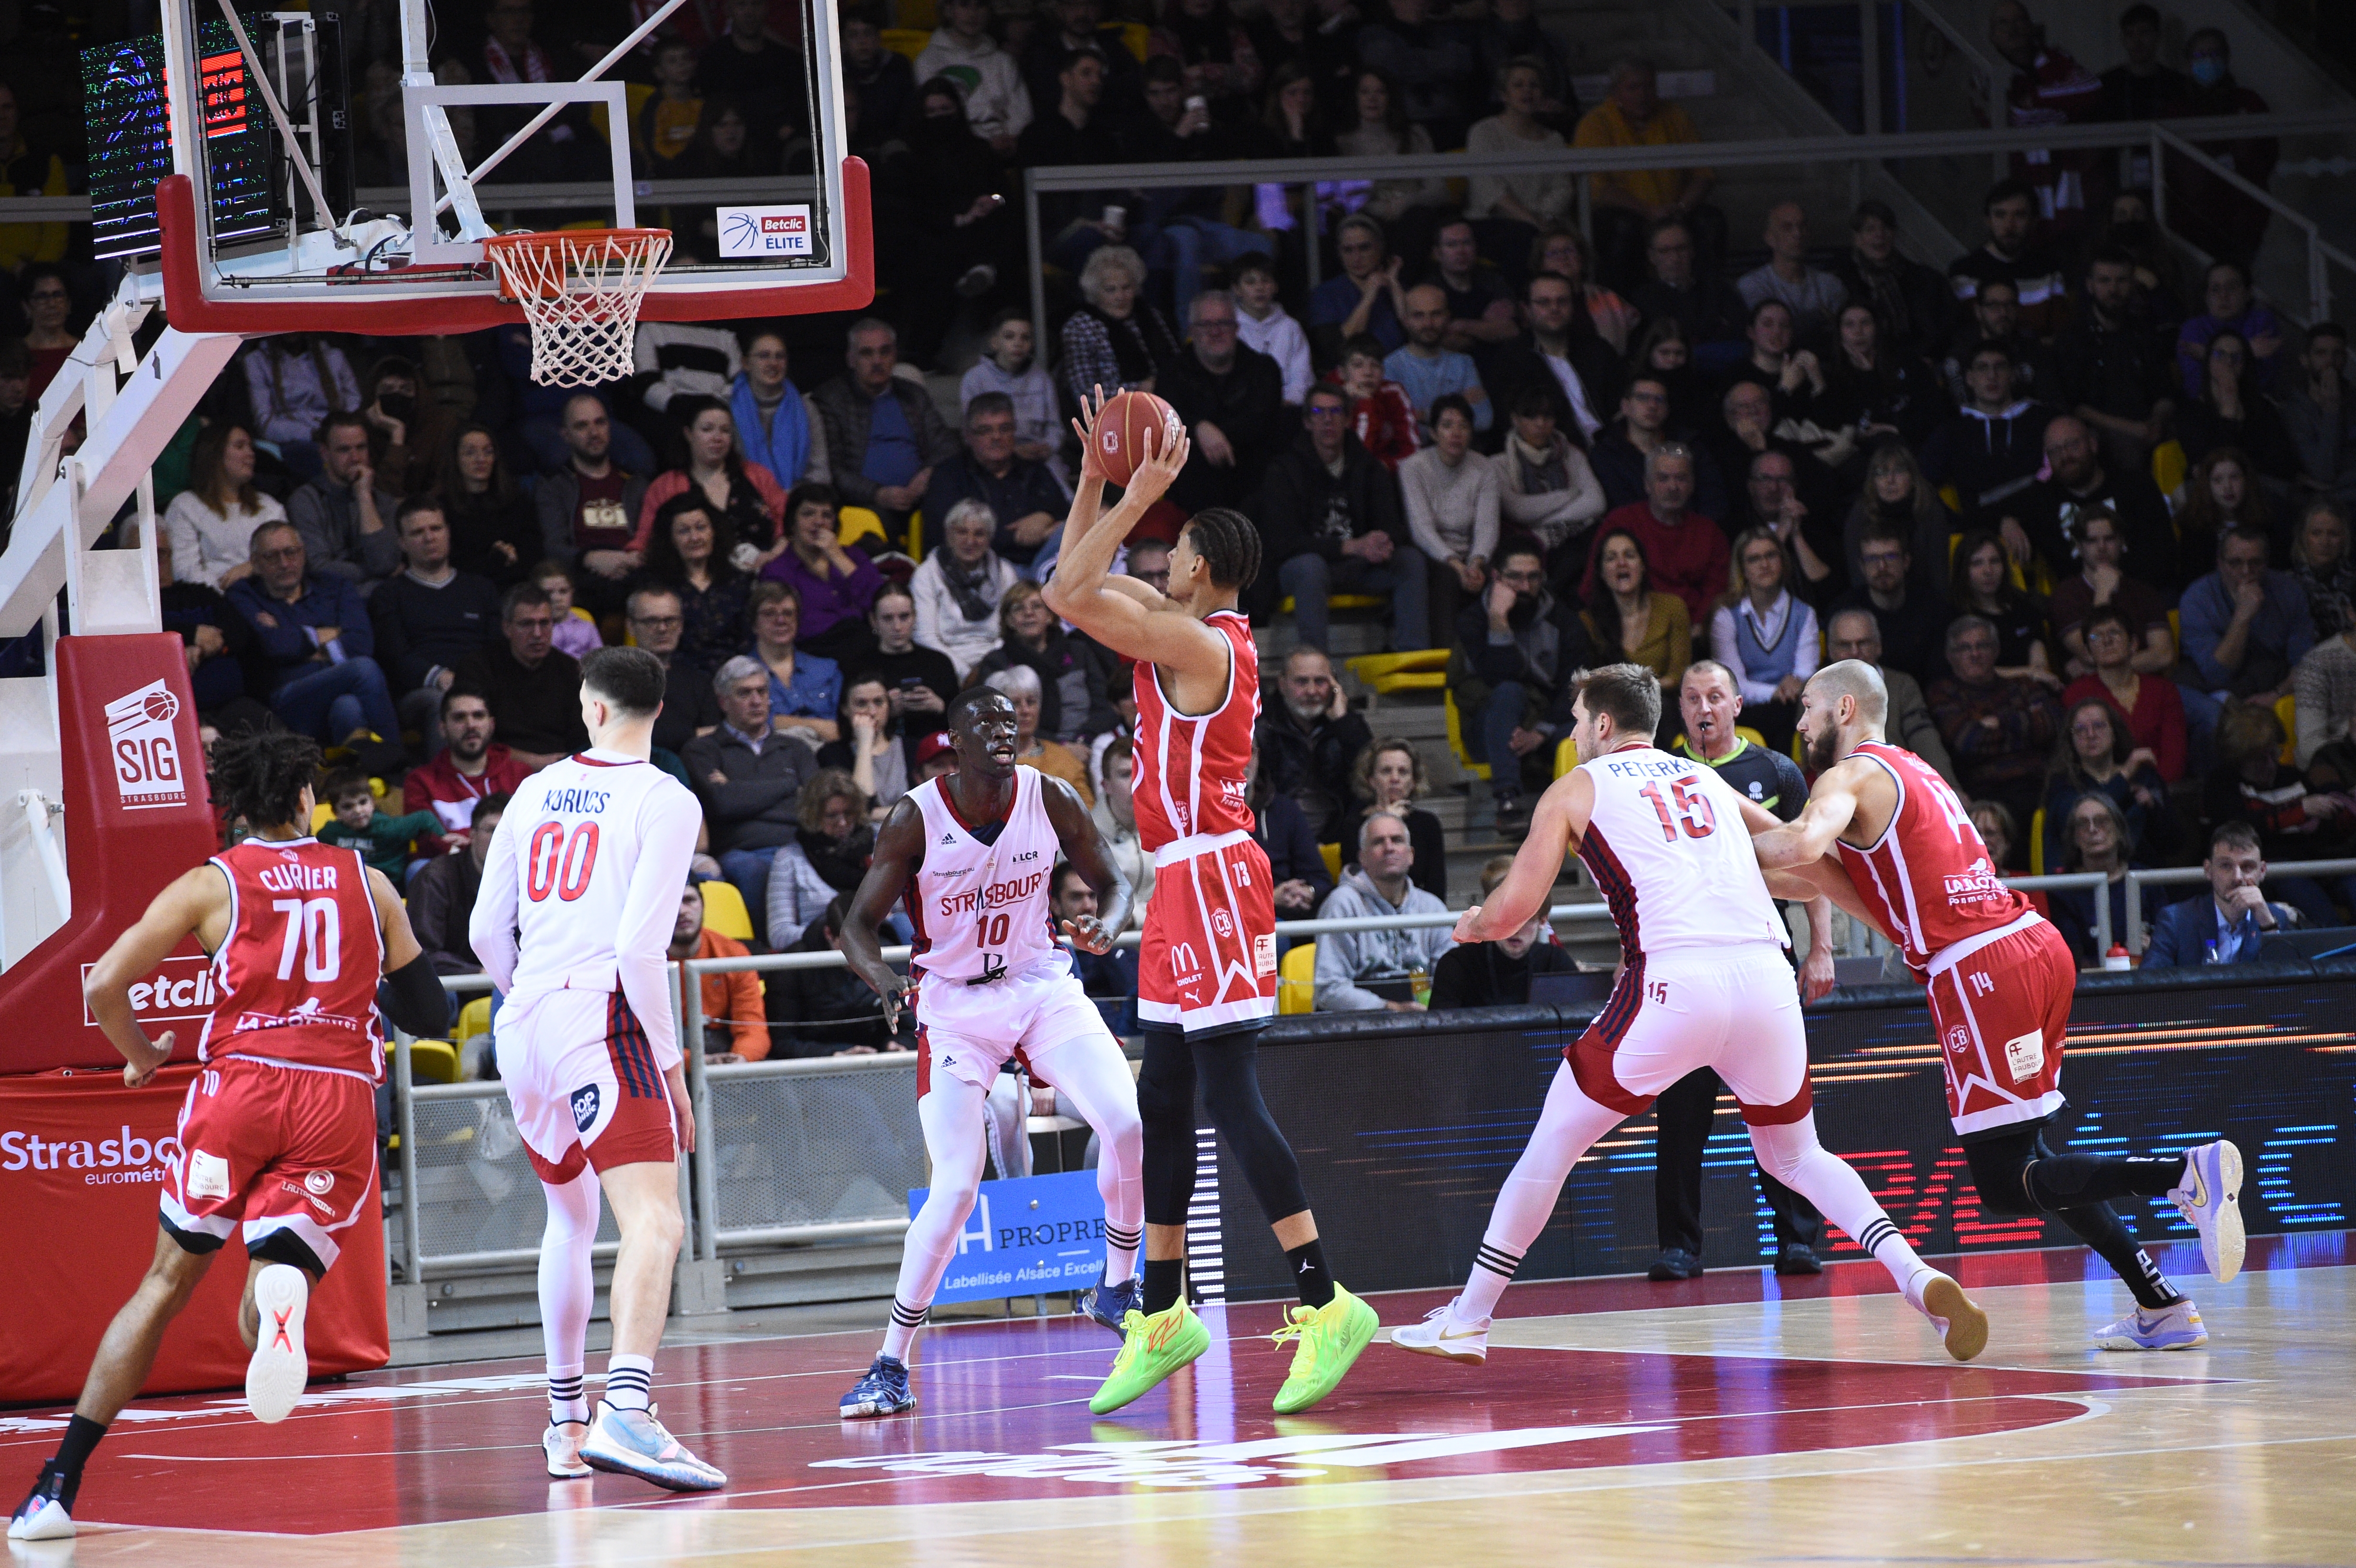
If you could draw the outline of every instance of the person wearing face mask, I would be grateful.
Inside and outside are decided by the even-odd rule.
[[[2170,151],[2163,159],[2169,209],[2186,241],[2212,256],[2246,262],[2258,252],[2273,212],[2215,170]],[[2186,62],[2190,82],[2168,108],[2171,115],[2206,118],[2269,113],[2268,101],[2234,79],[2227,37],[2217,27],[2204,26],[2186,39]],[[2199,150],[2247,183],[2265,191],[2280,156],[2280,141],[2271,136],[2244,136],[2196,143]]]
[[[1576,963],[1551,936],[1546,915],[1540,912],[1515,931],[1491,943],[1462,944],[1443,954],[1433,970],[1429,1009],[1433,1012],[1483,1007],[1527,1005],[1532,976],[1574,972]],[[1483,871],[1483,898],[1501,881],[1511,864],[1511,857],[1500,857]]]

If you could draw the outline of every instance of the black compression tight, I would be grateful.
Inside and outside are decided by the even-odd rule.
[[[1136,1089],[1143,1131],[1144,1212],[1148,1225],[1183,1225],[1196,1180],[1196,1097],[1198,1082],[1202,1104],[1270,1223],[1309,1208],[1294,1154],[1267,1109],[1256,1076],[1258,1029],[1190,1040],[1175,1028],[1147,1026],[1143,1030],[1144,1060]]]
[[[1990,1212],[2017,1215],[2052,1213],[2114,1269],[2143,1307],[2157,1310],[2181,1299],[2109,1206],[2108,1199],[2163,1195],[2181,1175],[2181,1159],[2147,1159],[2072,1153],[2055,1155],[2045,1143],[2041,1125],[2033,1125],[1965,1145],[1965,1153],[1981,1202]]]

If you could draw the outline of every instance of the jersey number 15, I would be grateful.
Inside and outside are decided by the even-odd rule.
[[[1675,843],[1680,828],[1687,837],[1701,838],[1711,835],[1716,826],[1713,808],[1690,777],[1675,780],[1665,798],[1658,781],[1648,784],[1638,793],[1654,806],[1665,840]]]

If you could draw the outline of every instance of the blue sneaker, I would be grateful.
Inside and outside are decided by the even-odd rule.
[[[2138,1308],[2124,1318],[2098,1331],[2092,1339],[2096,1349],[2113,1351],[2190,1349],[2206,1344],[2208,1338],[2201,1317],[2193,1304],[2187,1298],[2157,1312]]]
[[[2238,1194],[2244,1173],[2243,1159],[2234,1143],[2220,1140],[2186,1150],[2184,1179],[2167,1195],[2198,1231],[2204,1261],[2211,1276],[2222,1284],[2235,1277],[2243,1265],[2246,1243],[2244,1221],[2238,1207]]]
[[[692,1455],[658,1421],[652,1410],[620,1409],[600,1399],[577,1451],[579,1461],[594,1470],[635,1477],[673,1492],[709,1491],[723,1487],[727,1478],[723,1472]]]
[[[842,1419],[860,1419],[890,1416],[915,1409],[916,1403],[910,1389],[908,1369],[901,1360],[881,1354],[874,1359],[868,1371],[841,1401],[840,1413]]]
[[[1102,1284],[1081,1294],[1078,1311],[1096,1321],[1118,1337],[1126,1339],[1125,1317],[1129,1310],[1141,1310],[1142,1283],[1141,1277],[1133,1277],[1118,1285]]]

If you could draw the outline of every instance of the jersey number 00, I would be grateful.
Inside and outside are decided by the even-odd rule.
[[[587,891],[598,849],[599,831],[594,821],[577,824],[568,837],[561,823],[545,822],[534,832],[526,859],[526,896],[532,901],[544,901],[552,892],[566,902],[577,900]]]

